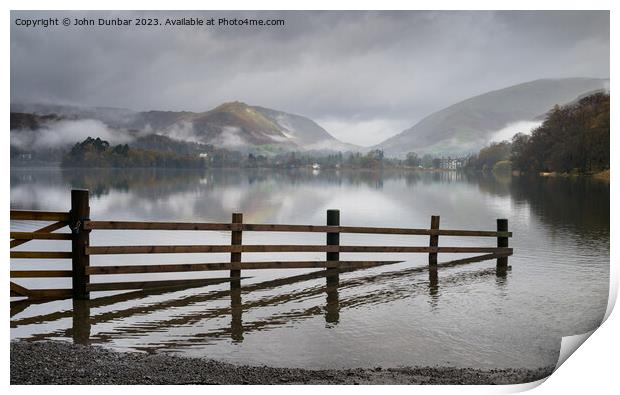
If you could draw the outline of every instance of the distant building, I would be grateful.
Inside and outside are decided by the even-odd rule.
[[[450,158],[452,157],[444,158],[442,157],[440,161],[440,168],[443,169],[455,170],[464,167],[465,163],[465,159],[463,158]]]

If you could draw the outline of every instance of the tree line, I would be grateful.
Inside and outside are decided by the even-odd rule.
[[[148,144],[138,139],[139,148],[125,144],[113,146],[107,141],[97,138],[88,137],[84,141],[77,143],[62,157],[61,167],[156,167],[189,168],[304,168],[318,164],[321,169],[350,169],[439,168],[441,159],[427,155],[419,157],[414,153],[409,153],[406,159],[386,158],[382,150],[376,149],[366,153],[352,152],[344,153],[340,152],[332,153],[308,152],[281,152],[269,155],[265,155],[254,152],[247,153],[200,144],[195,147],[180,147],[184,150],[179,150],[174,145],[166,144],[163,148],[161,144],[169,139],[163,137],[162,141],[149,139]]]
[[[490,170],[508,164],[514,170],[525,172],[594,173],[609,169],[610,165],[610,95],[605,93],[596,93],[583,98],[574,103],[563,106],[556,106],[547,113],[543,123],[529,134],[518,133],[509,141],[493,143],[482,149],[478,154],[468,158],[467,167],[482,170]]]
[[[184,168],[198,168],[205,167],[205,161],[201,158],[175,154],[176,153],[162,152],[131,148],[126,144],[120,144],[112,147],[108,142],[99,138],[88,137],[87,139],[74,145],[71,149],[63,158],[60,166],[67,167],[159,167]]]

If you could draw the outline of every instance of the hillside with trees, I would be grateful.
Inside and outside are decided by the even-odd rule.
[[[561,107],[557,106],[547,114],[546,119],[540,127],[532,131],[532,135],[517,134],[512,141],[511,159],[514,168],[524,171],[545,172],[569,172],[590,173],[606,170],[610,168],[610,95],[602,93],[598,93],[583,98],[574,104]]]
[[[515,135],[511,142],[507,141],[492,144],[480,150],[478,154],[469,158],[467,165],[469,169],[488,170],[510,167],[514,170],[531,173],[551,172],[589,174],[609,170],[610,163],[610,95],[605,93],[596,93],[580,99],[576,102],[565,106],[556,106],[546,114],[544,122],[529,135],[521,133]]]
[[[386,156],[403,158],[409,152],[416,152],[420,155],[429,154],[436,156],[462,156],[477,151],[494,138],[495,133],[509,125],[521,122],[539,121],[541,116],[556,104],[564,105],[572,102],[578,97],[605,89],[610,81],[606,79],[580,78],[563,78],[561,79],[544,79],[532,81],[481,94],[451,105],[427,116],[411,127],[379,144],[375,147],[383,150]]]

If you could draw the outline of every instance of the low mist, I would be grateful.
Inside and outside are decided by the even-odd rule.
[[[538,127],[542,124],[542,121],[520,121],[511,123],[499,130],[495,132],[491,135],[490,142],[500,142],[506,140],[512,140],[513,136],[518,133],[531,134],[532,130]]]
[[[56,148],[72,145],[76,143],[84,140],[88,137],[98,137],[109,142],[111,145],[128,143],[134,139],[126,133],[122,131],[110,128],[100,121],[89,119],[84,120],[63,120],[47,124],[45,127],[35,130],[12,130],[10,134],[11,136],[11,145],[15,146],[22,149],[33,149]]]
[[[370,147],[380,143],[410,127],[412,123],[409,119],[402,120],[400,119],[394,120],[386,118],[358,119],[353,118],[344,120],[333,118],[326,118],[322,119],[318,119],[317,123],[327,130],[332,135],[339,140],[346,143],[360,145],[364,147]]]
[[[201,139],[195,133],[193,124],[190,122],[178,122],[167,128],[166,127],[165,133],[158,133],[173,139],[185,141],[196,143],[202,143]],[[153,132],[151,126],[147,125],[142,134],[149,134],[149,132]]]
[[[217,138],[214,145],[229,149],[234,149],[245,146],[247,143],[244,139],[240,134],[241,131],[238,127],[226,126]]]

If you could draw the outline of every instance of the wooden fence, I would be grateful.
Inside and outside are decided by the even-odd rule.
[[[437,268],[437,254],[454,253],[465,254],[480,253],[484,255],[457,260],[462,263],[491,259],[497,259],[497,270],[504,270],[507,266],[507,257],[512,255],[512,249],[508,247],[508,239],[512,236],[506,219],[498,219],[496,231],[439,229],[440,216],[431,216],[431,225],[429,229],[340,226],[339,210],[328,210],[326,225],[246,224],[241,213],[233,213],[231,223],[144,222],[124,221],[92,221],[90,217],[89,194],[87,190],[71,190],[71,212],[55,212],[11,210],[11,220],[55,221],[33,232],[11,232],[11,249],[32,240],[71,240],[71,251],[11,251],[10,259],[72,259],[72,270],[11,270],[11,278],[72,277],[72,289],[28,289],[11,281],[11,296],[20,296],[32,299],[59,298],[89,299],[91,291],[131,290],[152,290],[179,287],[193,287],[226,282],[237,285],[241,279],[241,271],[257,269],[312,268],[325,268],[328,274],[337,274],[339,270],[359,269],[401,262],[393,260],[340,260],[340,253],[428,253],[429,269]],[[96,230],[157,230],[230,231],[232,243],[224,245],[157,245],[125,246],[90,246],[90,233]],[[154,254],[159,253],[231,253],[228,262],[145,265],[90,266],[90,257],[94,255],[113,254]],[[322,245],[247,245],[242,242],[243,232],[297,232],[326,234],[326,243]],[[90,275],[196,272],[214,270],[229,270],[229,277],[198,279],[91,283]],[[349,246],[340,244],[340,236],[344,234],[368,234],[430,236],[428,246]],[[270,261],[242,262],[242,253],[289,253],[322,252],[327,254],[324,261]],[[485,247],[459,247],[439,246],[439,239],[445,236],[492,238],[497,239],[497,246]],[[71,233],[52,233],[67,226]]]

